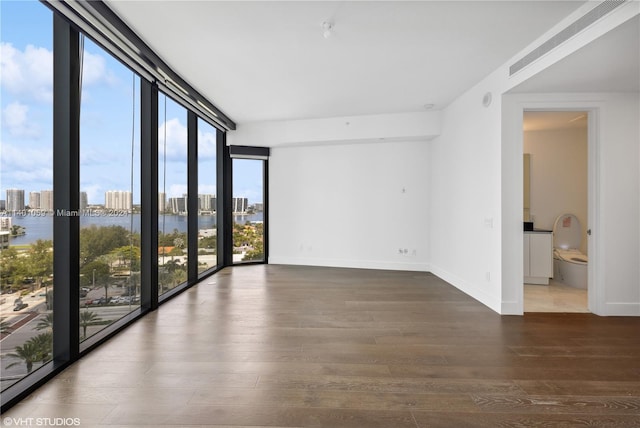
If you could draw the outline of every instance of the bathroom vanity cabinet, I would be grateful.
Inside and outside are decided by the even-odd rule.
[[[524,283],[547,285],[549,284],[549,278],[553,278],[553,238],[552,231],[540,230],[524,231]]]

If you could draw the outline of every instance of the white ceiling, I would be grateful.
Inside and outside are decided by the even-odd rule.
[[[238,123],[266,120],[313,118],[422,111],[425,104],[434,104],[436,109],[442,108],[521,50],[533,40],[581,5],[581,1],[332,1],[120,1],[108,0],[107,4],[153,49],[189,83]],[[333,21],[333,35],[324,39],[321,26],[323,21]]]

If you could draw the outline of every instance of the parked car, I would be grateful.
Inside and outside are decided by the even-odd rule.
[[[14,307],[13,311],[19,311],[29,306],[27,305],[29,304],[21,302]]]

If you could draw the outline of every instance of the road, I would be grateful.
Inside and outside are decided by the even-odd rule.
[[[0,381],[3,389],[26,374],[26,364],[20,364],[6,369],[7,365],[15,361],[21,361],[6,355],[15,351],[16,346],[22,346],[25,342],[43,332],[36,329],[38,322],[47,315],[44,293],[44,288],[21,298],[29,306],[20,311],[13,312],[14,301],[19,297],[18,293],[3,295],[4,302],[0,306],[0,315],[13,326],[12,333],[4,336],[0,341],[0,359],[1,377]],[[80,311],[90,311],[103,321],[116,321],[138,307],[133,305],[128,304],[105,306],[84,306],[83,303],[88,299],[104,296],[104,288],[91,290],[87,297],[82,299],[78,306]],[[106,326],[103,324],[87,327],[87,335],[90,336]],[[119,289],[110,290],[108,295],[116,295]],[[41,365],[34,363],[34,370]],[[82,327],[79,332],[82,336]]]

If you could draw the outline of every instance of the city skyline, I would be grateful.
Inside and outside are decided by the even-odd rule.
[[[3,13],[13,16],[29,17],[22,20],[2,20],[2,39],[0,49],[2,58],[0,107],[2,111],[2,133],[0,137],[0,195],[4,196],[8,189],[25,189],[34,192],[53,188],[53,127],[52,118],[53,80],[52,13],[37,2],[2,2]],[[116,189],[133,192],[133,204],[140,204],[139,78],[128,69],[87,38],[84,43],[84,57],[81,98],[80,161],[80,187],[87,195],[87,204],[98,204],[107,190]],[[170,99],[160,93],[159,100],[160,112],[158,132],[159,170],[159,189],[170,197],[178,197],[187,191],[186,151],[187,143],[187,111]],[[216,131],[212,126],[199,119],[199,180],[198,193],[215,193]],[[262,177],[255,165],[234,162],[234,193],[248,197],[251,202],[262,202]]]
[[[7,189],[7,201],[10,195],[14,195],[9,207],[20,207],[16,209],[0,209],[0,212],[11,212],[31,210],[48,211],[53,211],[53,190],[29,191],[28,193],[23,189]],[[132,204],[132,192],[120,190],[110,190],[104,193],[104,204],[88,204],[87,193],[83,191],[80,192],[80,210],[84,210],[91,205],[116,210],[131,211],[139,204]],[[187,212],[187,195],[167,198],[165,193],[158,192],[159,212],[166,212],[168,206],[171,213],[182,213]],[[253,206],[257,211],[262,211],[263,202],[249,203],[249,199],[242,196],[233,196],[231,207],[233,213],[245,213]],[[216,194],[198,193],[198,211],[211,212],[217,211],[217,199]],[[27,193],[29,197],[29,203],[25,203]],[[0,200],[2,202],[6,204],[6,200]]]

